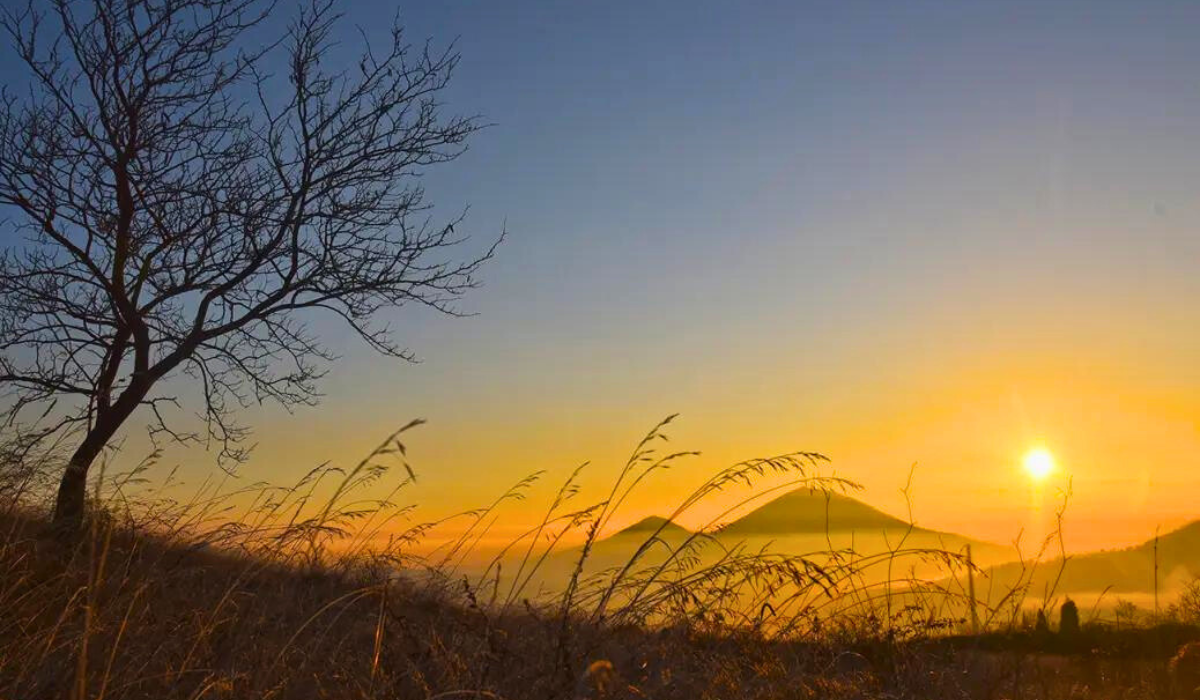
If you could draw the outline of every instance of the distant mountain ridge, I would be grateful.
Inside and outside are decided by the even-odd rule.
[[[1093,593],[1106,591],[1112,596],[1134,593],[1153,593],[1156,567],[1160,589],[1165,594],[1174,586],[1200,576],[1200,521],[1193,521],[1177,529],[1138,545],[1116,550],[1104,550],[1068,555],[1065,567],[1061,558],[1043,561],[1031,572],[1025,572],[1021,563],[1009,563],[989,568],[985,574],[1003,588],[1012,585],[1023,576],[1029,576],[1031,591],[1040,592],[1057,580],[1056,593],[1062,595]]]
[[[892,551],[935,551],[961,554],[970,545],[974,563],[985,566],[1013,560],[1015,554],[1007,547],[955,534],[918,527],[847,495],[802,487],[776,496],[715,531],[708,531],[698,555],[712,561],[734,548],[743,546],[785,555],[813,556],[825,551],[853,551],[862,556],[873,556]],[[588,564],[592,572],[624,566],[636,551],[644,551],[642,563],[663,561],[669,554],[695,534],[691,530],[661,516],[656,515],[643,518],[595,542],[589,551]],[[905,559],[906,574],[915,575],[918,568],[932,577],[940,577],[945,574],[935,559]],[[553,559],[569,575],[579,554],[578,547],[558,553]],[[880,567],[873,575],[882,575],[886,570]]]
[[[613,537],[625,535],[648,535],[660,530],[663,535],[677,534],[684,535],[691,534],[689,530],[660,516],[649,516],[615,533]]]
[[[908,529],[910,524],[847,495],[804,488],[800,488],[781,495],[721,528],[720,533],[749,536],[806,534],[863,530],[874,531]]]
[[[850,535],[855,533],[870,534],[904,531],[927,537],[943,536],[959,544],[974,543],[991,547],[995,545],[952,533],[946,533],[915,526],[905,520],[893,516],[848,495],[801,487],[783,494],[756,508],[713,533],[719,536],[734,536],[743,538],[805,536],[829,534]],[[648,516],[609,537],[650,534],[662,527],[661,535],[689,535],[689,530],[660,516]]]

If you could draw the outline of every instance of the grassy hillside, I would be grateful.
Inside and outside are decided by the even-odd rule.
[[[0,564],[6,572],[0,588],[0,698],[273,699],[382,700],[386,698],[542,700],[624,699],[911,700],[990,697],[996,687],[1015,700],[1084,698],[1148,700],[1167,697],[1172,683],[1161,660],[1118,662],[1043,660],[1029,652],[1027,638],[941,641],[910,625],[900,638],[882,637],[878,627],[835,627],[789,640],[715,626],[700,615],[666,626],[611,626],[534,609],[502,610],[480,599],[472,588],[379,576],[368,569],[299,567],[243,555],[210,553],[181,541],[162,540],[115,522],[93,527],[86,542],[71,552],[43,536],[43,522],[13,513],[1,518]]]
[[[872,558],[833,549],[783,555],[734,546],[667,524],[652,548],[625,548],[610,568],[584,573],[602,548],[628,540],[646,542],[665,522],[642,521],[618,536],[597,542],[614,500],[562,507],[577,492],[568,479],[540,525],[505,549],[509,557],[478,573],[463,568],[471,548],[530,481],[525,479],[491,506],[464,514],[471,524],[454,543],[419,556],[413,550],[428,527],[398,519],[412,512],[393,496],[412,482],[403,478],[385,501],[367,500],[361,491],[380,488],[383,456],[402,453],[390,442],[349,470],[326,467],[305,474],[294,487],[235,492],[243,511],[225,496],[204,492],[181,502],[131,488],[137,471],[110,490],[96,487],[87,532],[73,544],[45,535],[46,491],[35,478],[45,470],[0,469],[0,698],[194,700],[257,698],[347,700],[483,698],[489,700],[675,699],[858,700],[1003,697],[1015,700],[1167,698],[1166,643],[1154,657],[1108,662],[1063,645],[1075,658],[1048,662],[1025,640],[951,638],[964,622],[951,612],[961,592],[902,578],[905,560],[934,561],[953,570],[962,563],[953,553],[896,549]],[[788,469],[820,483],[803,457],[786,456],[737,464],[716,474],[699,495],[772,469]],[[545,591],[532,583],[547,560],[565,555],[571,564],[565,586]],[[657,464],[647,438],[616,483],[635,482]],[[555,548],[566,532],[584,532],[588,543],[568,551]],[[693,543],[713,542],[721,556],[702,557]],[[901,577],[879,581],[879,571]]]

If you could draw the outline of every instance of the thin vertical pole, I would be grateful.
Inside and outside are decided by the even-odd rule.
[[[974,577],[974,568],[971,544],[966,544],[966,555],[968,570],[968,592],[970,600],[969,604],[971,619],[971,628],[972,634],[977,635],[979,632],[979,623],[976,604],[976,595]]]
[[[1154,560],[1153,564],[1154,572],[1154,605],[1155,617],[1157,618],[1159,614],[1159,558],[1158,554],[1159,536],[1159,526],[1156,526],[1156,531],[1154,541]]]

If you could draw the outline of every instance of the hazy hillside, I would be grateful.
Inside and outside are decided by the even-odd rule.
[[[1009,548],[955,534],[916,527],[850,496],[801,488],[782,495],[762,505],[713,533],[715,542],[704,545],[702,557],[717,557],[723,551],[741,544],[752,550],[765,548],[778,553],[797,555],[828,550],[852,550],[860,555],[868,556],[902,547],[906,549],[934,549],[960,553],[970,543],[975,561],[983,565],[997,564],[1014,558],[1014,552]],[[660,561],[670,549],[683,543],[692,532],[659,516],[651,515],[595,543],[589,557],[589,571],[620,565],[666,522],[658,536],[661,543],[653,544],[642,560],[647,563]],[[921,573],[938,578],[940,570],[935,566],[921,565]],[[566,550],[554,558],[573,563],[575,550]],[[551,563],[545,571],[561,575],[561,568]]]
[[[1055,590],[1056,594],[1084,597],[1106,591],[1113,596],[1152,596],[1154,592],[1155,570],[1155,542],[1151,540],[1140,545],[1124,549],[1069,555],[1064,569],[1061,557],[1041,563],[1031,572],[1024,572],[1025,577],[1031,581],[1030,595],[1040,596],[1062,571],[1062,576]],[[1183,583],[1200,574],[1200,520],[1161,536],[1158,541],[1157,551],[1159,590],[1164,602]],[[995,592],[1006,591],[1022,579],[1022,564],[1014,562],[996,566],[985,573]]]
[[[764,535],[792,535],[856,530],[873,531],[908,528],[908,523],[846,495],[802,488],[794,490],[776,498],[722,528],[721,533],[725,535],[757,536]]]
[[[660,516],[649,516],[615,533],[612,537],[638,536],[644,538],[658,531],[660,537],[668,537],[677,535],[686,536],[691,533],[687,529]]]

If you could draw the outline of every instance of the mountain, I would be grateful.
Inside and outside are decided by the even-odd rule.
[[[702,564],[713,563],[733,548],[743,546],[748,550],[768,549],[774,553],[809,556],[819,561],[823,552],[852,550],[859,556],[870,557],[890,552],[901,552],[895,560],[877,560],[887,564],[864,569],[859,575],[861,581],[875,581],[887,575],[910,575],[937,580],[947,573],[937,557],[921,557],[918,552],[931,550],[960,553],[970,544],[975,564],[985,566],[1013,560],[1014,552],[1008,548],[958,535],[917,527],[851,497],[803,488],[784,493],[701,540],[700,545],[688,556],[696,556]],[[693,534],[687,529],[662,517],[651,515],[593,543],[586,565],[588,573],[624,566],[656,531],[659,537],[642,552],[640,566],[651,566],[662,561]],[[543,577],[551,587],[572,574],[580,551],[578,547],[563,549],[548,558]]]
[[[1014,552],[1009,548],[959,535],[917,527],[847,495],[804,488],[798,488],[775,498],[713,533],[719,540],[729,544],[742,541],[758,546],[768,544],[776,551],[797,553],[849,547],[864,555],[890,550],[898,546],[961,552],[965,545],[971,545],[975,562],[981,565],[996,564],[1013,560]],[[644,540],[665,522],[664,518],[652,516],[644,519],[607,538],[613,544]],[[674,523],[667,523],[659,538],[670,542],[685,539],[691,532]]]
[[[685,528],[660,516],[649,516],[615,533],[612,537],[630,536],[634,535],[645,537],[653,534],[661,528],[660,537],[665,537],[675,535],[686,536],[692,533]]]
[[[596,572],[623,566],[657,531],[657,538],[643,553],[641,561],[644,566],[660,562],[692,534],[689,530],[663,517],[649,516],[593,543],[589,555],[586,568],[588,572]],[[555,550],[547,560],[542,572],[542,579],[551,587],[561,585],[573,572],[581,551],[582,545]]]
[[[846,495],[804,488],[800,488],[780,496],[727,525],[720,531],[722,535],[756,536],[771,535],[796,535],[832,532],[902,530],[909,528],[908,523]],[[920,527],[913,531],[929,532]]]
[[[1055,594],[1080,597],[1105,592],[1108,597],[1133,594],[1153,595],[1157,560],[1159,590],[1165,600],[1183,584],[1200,575],[1200,520],[1158,537],[1157,547],[1153,539],[1139,545],[1122,549],[1068,555],[1065,567],[1061,558],[1044,561],[1030,572],[1028,564],[1008,563],[990,568],[984,573],[996,590],[1006,591],[1019,581],[1030,580],[1030,596],[1039,597],[1059,578]]]

